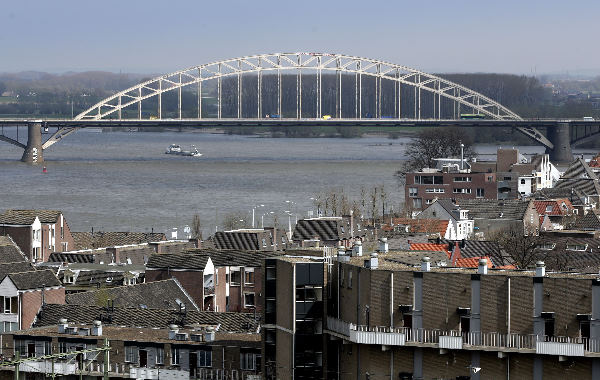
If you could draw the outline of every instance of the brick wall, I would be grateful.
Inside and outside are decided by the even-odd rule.
[[[295,316],[293,313],[295,300],[295,284],[293,280],[293,264],[282,260],[277,260],[276,263],[277,277],[276,281],[277,285],[276,294],[276,303],[277,325],[290,330],[293,330],[294,326]],[[277,343],[279,346],[279,331],[278,329]],[[284,345],[281,347],[289,347]]]
[[[29,328],[33,323],[42,303],[42,291],[39,290],[22,293],[22,305],[21,324],[22,328]],[[46,303],[51,304],[65,304],[65,289],[61,287],[58,289],[49,289],[44,291],[44,298]]]
[[[30,260],[32,256],[32,248],[31,244],[32,236],[32,230],[30,226],[26,227],[0,227],[0,235],[8,235],[12,238],[15,243]]]
[[[481,315],[481,329],[485,332],[492,332],[507,333],[507,328],[508,282],[505,276],[485,276],[480,276],[481,290],[480,315]]]
[[[592,311],[591,281],[583,281],[574,279],[545,277],[543,281],[543,289],[544,293],[543,302],[543,311],[548,312],[554,312],[555,320],[555,329],[554,334],[561,336],[577,336],[579,332],[579,321],[576,320],[577,314],[588,314]]]
[[[458,330],[460,323],[460,317],[457,312],[457,307],[470,307],[471,303],[471,283],[470,274],[458,273],[443,273],[425,272],[423,278],[423,327],[427,329]]]
[[[155,270],[149,270],[145,272],[146,282],[149,282],[167,279],[174,277],[179,281],[182,286],[198,306],[200,308],[202,308],[203,302],[203,271],[178,271],[157,269]]]

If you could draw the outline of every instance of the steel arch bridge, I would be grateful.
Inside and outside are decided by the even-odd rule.
[[[223,60],[191,67],[149,80],[110,96],[75,117],[74,121],[127,120],[143,120],[142,103],[152,98],[156,103],[155,115],[152,119],[163,120],[163,93],[177,92],[177,104],[176,119],[183,120],[182,91],[192,90],[197,95],[193,120],[223,119],[223,98],[236,101],[235,119],[255,120],[263,118],[263,106],[266,89],[263,80],[263,73],[276,77],[276,117],[302,120],[308,118],[323,118],[323,73],[335,75],[335,111],[330,113],[337,119],[389,118],[417,120],[457,120],[463,112],[480,115],[485,118],[504,121],[520,121],[521,117],[499,103],[471,89],[438,76],[405,66],[374,59],[338,54],[297,52],[286,53],[263,54]],[[291,73],[295,78],[295,111],[283,116],[282,92],[283,82],[282,73]],[[208,118],[203,106],[203,84],[212,80],[216,82],[216,111]],[[253,92],[255,108],[251,117],[244,117],[248,110],[243,109],[244,79],[249,76],[254,78]],[[548,147],[552,147],[552,143],[533,126],[515,126],[518,130]],[[41,146],[45,149],[80,128],[79,126],[62,127]],[[230,93],[223,94],[223,79],[235,80],[235,89]],[[307,81],[308,76],[314,86],[309,95],[303,94],[303,81]],[[383,93],[384,83],[393,84],[393,99]],[[393,105],[393,116],[384,115],[383,105],[390,109],[390,101]],[[352,102],[342,96],[343,91],[351,91]],[[375,112],[365,115],[364,110],[368,104]],[[307,102],[312,104],[310,117],[305,110]],[[365,86],[375,84],[368,96]],[[346,85],[342,88],[342,77]]]

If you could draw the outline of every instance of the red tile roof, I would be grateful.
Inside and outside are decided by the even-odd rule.
[[[477,268],[479,264],[479,260],[482,259],[486,259],[487,261],[487,267],[490,268],[493,266],[491,260],[488,256],[484,256],[482,257],[458,258],[453,266],[457,267],[470,268]]]
[[[412,250],[427,251],[439,251],[443,252],[448,253],[448,249],[447,251],[448,245],[446,244],[424,243],[411,243],[410,245],[410,249]]]
[[[569,199],[563,198],[565,199],[547,200],[537,200],[533,201],[536,209],[539,215],[561,216],[569,214],[574,209]],[[551,211],[547,212],[547,207],[551,207]]]

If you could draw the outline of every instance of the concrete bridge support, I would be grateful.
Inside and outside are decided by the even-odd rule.
[[[571,149],[570,138],[570,125],[567,121],[563,123],[557,123],[553,126],[547,128],[547,137],[554,145],[553,149],[546,148],[546,154],[548,152],[551,163],[568,163],[574,160]]]
[[[43,162],[42,133],[41,129],[42,127],[42,123],[38,122],[28,124],[28,137],[27,144],[24,151],[21,161],[34,164]]]

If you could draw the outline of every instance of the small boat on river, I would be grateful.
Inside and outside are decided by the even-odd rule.
[[[181,146],[177,144],[171,144],[165,153],[166,154],[176,155],[181,156],[200,157],[203,155],[196,149],[195,145],[191,145],[191,150],[188,151],[182,150]]]

